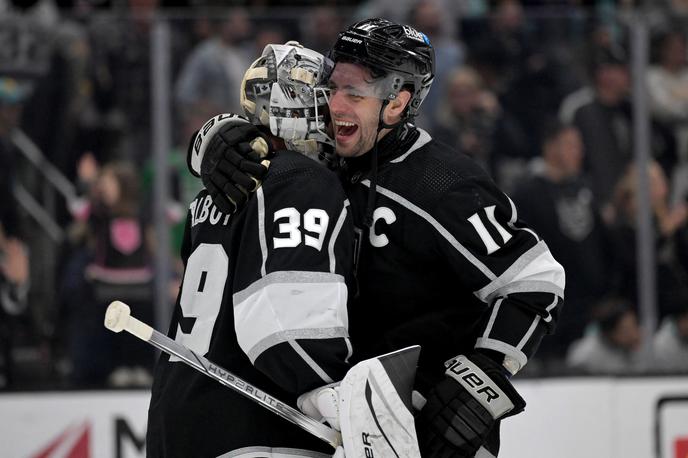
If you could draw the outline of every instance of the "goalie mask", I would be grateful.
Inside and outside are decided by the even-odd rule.
[[[320,53],[304,48],[298,42],[290,41],[283,45],[270,44],[266,46],[260,58],[255,61],[246,72],[242,81],[240,98],[242,107],[252,123],[269,127],[272,134],[283,139],[288,148],[310,155],[317,155],[322,149],[323,144],[334,145],[334,141],[326,132],[327,90],[325,86],[333,67],[333,63]]]

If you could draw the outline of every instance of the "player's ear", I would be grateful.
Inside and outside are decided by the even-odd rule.
[[[385,123],[389,124],[393,124],[399,121],[410,100],[411,96],[410,92],[406,90],[401,90],[395,99],[390,101],[385,109],[384,115],[384,119]]]

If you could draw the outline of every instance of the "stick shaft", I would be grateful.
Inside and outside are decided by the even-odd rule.
[[[341,436],[339,432],[309,417],[236,376],[227,370],[213,363],[204,357],[197,354],[188,348],[138,320],[130,316],[129,321],[125,327],[127,331],[147,342],[169,355],[174,355],[193,368],[244,396],[249,398],[265,408],[300,427],[306,431],[331,445],[335,448],[341,444]]]

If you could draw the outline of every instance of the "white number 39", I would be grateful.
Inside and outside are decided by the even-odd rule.
[[[282,248],[295,247],[302,243],[301,218],[302,216],[296,208],[290,207],[279,210],[274,213],[274,222],[281,220],[286,219],[286,222],[280,222],[279,227],[279,234],[284,235],[279,237],[273,237],[274,248]],[[303,241],[305,245],[313,247],[320,251],[323,244],[329,222],[329,217],[326,211],[321,209],[309,209],[303,215]]]

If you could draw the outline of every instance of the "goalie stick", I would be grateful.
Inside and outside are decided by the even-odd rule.
[[[166,353],[177,357],[193,368],[255,402],[283,418],[295,424],[316,437],[326,442],[336,449],[341,443],[341,436],[339,432],[317,421],[255,387],[181,344],[154,329],[150,326],[131,316],[129,306],[120,301],[114,301],[107,308],[104,321],[105,327],[114,332],[126,331]]]

